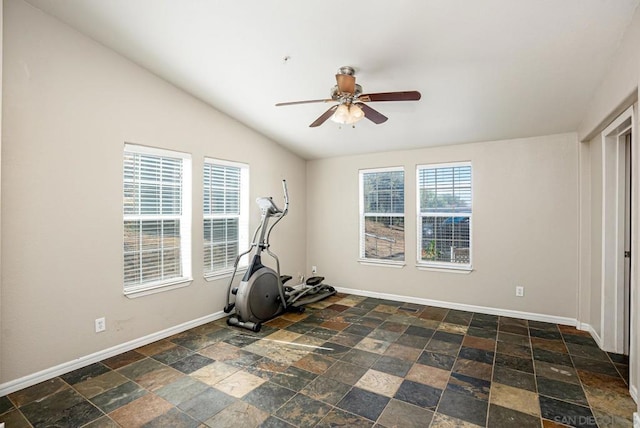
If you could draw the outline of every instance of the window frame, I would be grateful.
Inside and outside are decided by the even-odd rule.
[[[250,168],[249,164],[239,162],[224,160],[205,156],[203,166],[203,202],[202,206],[203,224],[203,255],[202,259],[203,265],[203,276],[208,281],[229,277],[233,274],[233,266],[217,270],[208,270],[204,260],[207,244],[204,238],[204,225],[206,220],[217,218],[238,218],[238,255],[248,250],[249,246],[249,202]],[[239,214],[234,216],[215,214],[205,214],[204,199],[204,169],[206,165],[216,165],[226,167],[232,167],[240,169],[240,195]],[[237,273],[247,269],[250,260],[245,256],[239,262]]]
[[[416,265],[419,269],[432,270],[437,270],[467,273],[473,271],[473,207],[474,203],[473,168],[471,161],[461,161],[457,162],[422,164],[416,165],[416,252]],[[457,212],[436,212],[422,211],[421,204],[420,171],[423,170],[447,168],[454,168],[456,167],[469,167],[471,176],[470,186],[471,208],[469,213]],[[422,221],[423,217],[467,217],[469,220],[469,262],[464,264],[460,263],[439,261],[433,261],[423,260],[421,256],[422,252]]]
[[[124,295],[128,297],[137,297],[181,287],[188,286],[192,281],[191,235],[192,229],[192,158],[190,154],[182,152],[146,146],[130,143],[125,143],[123,153],[122,187],[123,195],[122,227],[123,247],[123,269],[122,274]],[[125,222],[135,220],[145,220],[154,221],[168,219],[180,219],[180,254],[181,276],[127,286],[124,282],[124,228]],[[125,174],[124,165],[124,157],[125,153],[180,159],[182,163],[181,190],[181,214],[177,215],[149,214],[124,214],[124,207]]]
[[[359,171],[359,246],[359,256],[358,260],[361,264],[370,265],[378,265],[401,268],[406,265],[406,186],[406,172],[404,166],[396,166],[394,167],[388,167],[361,169]],[[404,247],[403,260],[391,260],[376,258],[365,257],[365,218],[368,216],[379,216],[400,217],[404,219],[405,228],[403,232],[404,240]],[[366,213],[364,210],[364,178],[365,174],[376,173],[383,173],[386,172],[403,172],[403,184],[404,188],[403,201],[403,213]]]

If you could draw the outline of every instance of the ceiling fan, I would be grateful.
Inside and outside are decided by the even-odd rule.
[[[364,103],[386,101],[415,101],[420,100],[421,96],[420,92],[414,91],[390,92],[363,94],[361,85],[355,83],[355,71],[353,67],[343,65],[335,76],[337,84],[331,89],[331,98],[277,103],[276,106],[282,106],[326,102],[338,102],[330,108],[313,122],[309,127],[318,127],[330,118],[335,122],[342,124],[353,124],[365,117],[376,124],[384,123],[388,118]]]

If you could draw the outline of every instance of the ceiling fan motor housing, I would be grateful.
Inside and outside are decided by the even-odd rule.
[[[358,97],[362,94],[363,90],[361,85],[355,83],[355,89],[353,94],[345,93],[341,93],[339,89],[338,85],[334,85],[331,91],[331,99],[338,102],[343,103],[351,103],[355,102]]]

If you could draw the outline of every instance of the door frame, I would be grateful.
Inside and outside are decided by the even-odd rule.
[[[601,289],[601,344],[604,351],[619,353],[624,353],[625,349],[635,349],[626,342],[625,327],[624,239],[625,229],[625,175],[626,135],[631,132],[633,140],[635,125],[634,109],[633,105],[615,119],[602,133],[602,254]],[[634,294],[637,282],[637,267],[634,262],[637,249],[637,243],[632,235],[631,250],[632,255],[630,289],[632,301],[631,313],[635,313]],[[635,173],[632,177],[632,186],[633,192],[631,196],[632,230],[638,231],[636,187],[637,180]],[[631,325],[631,340],[634,340],[635,326]],[[637,150],[632,150],[632,157],[637,157]],[[632,168],[638,163],[632,159]]]

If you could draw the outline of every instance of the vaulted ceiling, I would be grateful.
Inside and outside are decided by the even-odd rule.
[[[400,149],[551,134],[576,130],[640,0],[356,0],[346,1],[244,0],[28,0],[29,2],[196,97],[308,159]],[[331,105],[322,103],[275,107],[276,102],[328,98],[339,67],[353,66],[365,93],[416,90],[422,93],[420,102],[374,102],[369,105],[390,118],[379,126],[365,119],[353,127],[328,121],[317,129],[308,126]]]

